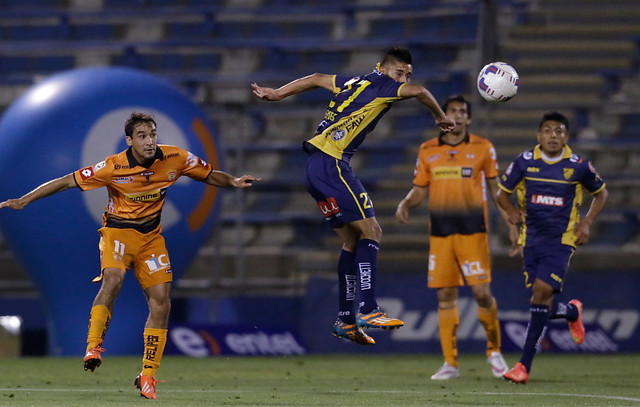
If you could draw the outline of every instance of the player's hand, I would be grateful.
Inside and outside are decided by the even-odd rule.
[[[255,181],[259,181],[263,180],[261,178],[250,175],[244,175],[242,176],[234,179],[232,182],[233,187],[240,188],[248,188],[253,186],[253,182]]]
[[[513,207],[508,210],[507,209],[508,220],[508,224],[516,226],[523,223],[523,222],[526,216],[526,214],[519,209],[514,207]]]
[[[576,237],[575,244],[578,245],[583,245],[589,242],[590,236],[590,225],[582,220],[576,227],[574,233]]]
[[[449,132],[453,130],[455,128],[456,124],[455,120],[449,118],[446,115],[436,119],[436,123],[441,130],[445,132]]]
[[[509,236],[511,244],[511,247],[509,251],[509,257],[514,257],[519,255],[521,258],[523,255],[523,247],[518,244],[519,233],[517,227],[514,225],[509,224]]]
[[[409,210],[407,207],[404,203],[405,202],[400,202],[397,208],[395,215],[396,217],[400,222],[404,224],[408,224],[409,222]]]
[[[16,210],[22,210],[26,205],[26,203],[21,199],[10,199],[0,203],[0,209],[5,207],[10,208]]]
[[[256,84],[258,83],[252,83],[251,85],[253,94],[257,97],[262,100],[271,101],[276,101],[280,100],[275,89],[271,88],[261,87]]]

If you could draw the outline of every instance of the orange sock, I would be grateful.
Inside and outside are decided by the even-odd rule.
[[[96,305],[91,308],[87,340],[87,352],[92,348],[102,344],[111,318],[111,312],[105,305]]]
[[[478,307],[478,317],[483,326],[484,327],[487,339],[487,357],[491,356],[491,352],[500,352],[501,346],[501,334],[499,322],[497,316],[498,309],[496,300],[494,298],[492,306],[489,308]]]
[[[454,367],[458,367],[457,358],[458,354],[457,343],[457,338],[456,334],[459,323],[459,318],[457,306],[449,309],[438,309],[439,330],[441,346],[445,362]]]
[[[144,331],[144,339],[145,349],[143,359],[143,364],[142,375],[154,377],[161,361],[167,338],[167,329],[145,328]]]

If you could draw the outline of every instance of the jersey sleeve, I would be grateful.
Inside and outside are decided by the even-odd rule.
[[[583,164],[582,175],[580,181],[590,193],[594,194],[599,192],[605,185],[604,181],[603,181],[590,161],[586,160],[587,161]]]
[[[486,152],[485,159],[483,163],[483,170],[486,178],[496,178],[499,174],[499,167],[497,159],[497,154],[495,148],[491,142],[487,141],[486,144]]]
[[[206,162],[197,156],[191,153],[192,152],[185,151],[186,159],[183,163],[182,174],[196,180],[201,181],[208,177],[208,176],[213,170],[212,165]]]
[[[418,156],[415,169],[414,174],[413,184],[417,186],[424,187],[428,187],[430,184],[431,175],[430,177],[430,169],[427,160],[427,153],[428,149],[424,147],[421,147]]]
[[[108,165],[108,160],[103,161],[92,166],[86,167],[78,170],[73,173],[75,181],[79,188],[84,191],[95,189],[107,185],[112,171],[112,166]]]
[[[345,84],[347,82],[355,78],[351,76],[335,75],[334,74],[333,81],[334,90],[333,88],[334,95],[340,92]]]
[[[499,183],[499,187],[509,193],[513,193],[516,188],[520,182],[524,177],[524,159],[522,155],[521,155],[508,166],[504,173],[500,178]]]

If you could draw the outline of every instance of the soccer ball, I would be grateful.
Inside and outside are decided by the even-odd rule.
[[[506,102],[515,96],[518,90],[519,82],[519,78],[515,69],[509,64],[502,62],[492,62],[483,67],[478,76],[477,83],[477,88],[480,94],[485,100],[493,102]]]

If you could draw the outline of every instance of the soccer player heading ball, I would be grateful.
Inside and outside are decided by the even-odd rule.
[[[134,383],[140,390],[141,398],[156,399],[155,385],[159,382],[154,378],[163,354],[166,342],[170,303],[171,266],[164,239],[161,234],[160,220],[167,189],[183,175],[216,187],[248,188],[261,179],[250,175],[236,177],[215,169],[209,164],[185,150],[174,146],[157,144],[156,123],[152,116],[142,113],[132,113],[125,125],[125,139],[129,148],[98,163],[45,183],[18,199],[11,199],[0,203],[0,209],[5,207],[20,210],[33,201],[75,187],[85,191],[105,186],[110,197],[104,212],[103,226],[100,230],[101,275],[93,280],[102,284],[91,309],[84,369],[93,372],[102,362],[101,353],[106,350],[102,346],[113,311],[115,301],[120,291],[126,271],[131,267],[146,296],[149,306],[149,314],[144,330],[143,338],[145,346],[142,371]]]
[[[514,368],[504,374],[505,379],[518,383],[527,383],[537,344],[549,319],[566,319],[575,343],[582,343],[586,334],[581,318],[582,304],[577,298],[565,304],[554,300],[554,294],[561,293],[571,257],[577,245],[585,244],[589,241],[591,225],[604,207],[608,194],[605,184],[589,161],[575,154],[567,144],[569,137],[569,122],[565,116],[555,111],[544,115],[540,123],[537,135],[538,145],[532,150],[526,151],[513,161],[501,177],[498,203],[508,214],[510,223],[523,226],[519,242],[523,247],[525,286],[531,290],[530,307],[530,318],[521,359]],[[579,208],[582,202],[582,187],[594,197],[585,218],[580,221]],[[523,206],[516,208],[511,202],[510,197],[514,190]]]
[[[377,304],[375,295],[378,254],[382,232],[376,219],[372,200],[352,170],[349,162],[358,147],[384,114],[390,109],[393,103],[404,99],[415,98],[431,112],[442,131],[451,131],[456,123],[446,116],[430,92],[422,86],[410,84],[412,72],[412,60],[410,50],[397,47],[389,50],[371,73],[355,77],[316,73],[293,81],[277,89],[267,88],[252,84],[253,94],[261,100],[278,101],[295,94],[318,88],[330,90],[334,95],[314,135],[302,145],[308,157],[305,179],[307,190],[316,201],[326,220],[343,242],[338,265],[339,287],[339,313],[333,328],[333,335],[364,345],[371,345],[375,343],[374,339],[365,333],[362,328],[397,328],[403,325],[403,321],[388,316]]]

